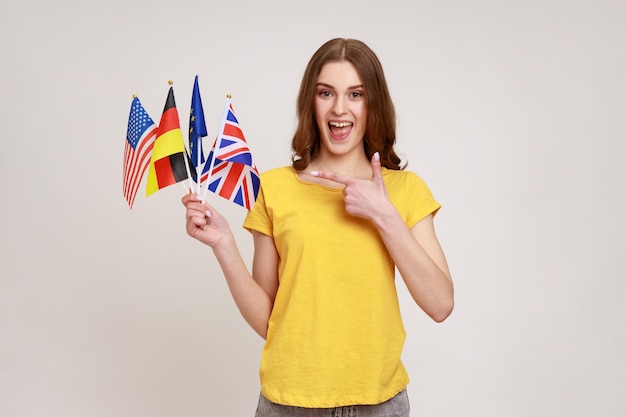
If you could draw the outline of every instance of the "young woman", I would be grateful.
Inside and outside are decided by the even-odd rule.
[[[393,148],[395,141],[395,114],[381,64],[372,50],[359,40],[334,38],[318,48],[304,72],[297,102],[298,126],[292,141],[294,156],[292,165],[263,172],[259,197],[243,224],[252,234],[255,246],[252,273],[247,270],[225,217],[193,193],[181,199],[186,208],[187,234],[210,246],[219,262],[237,306],[250,326],[266,340],[260,370],[262,391],[256,417],[348,415],[361,416],[409,416],[409,406],[405,388],[410,380],[400,358],[405,337],[395,285],[396,267],[417,305],[436,322],[441,322],[453,311],[453,285],[447,263],[433,226],[433,217],[440,207],[423,181],[415,174],[404,170]]]

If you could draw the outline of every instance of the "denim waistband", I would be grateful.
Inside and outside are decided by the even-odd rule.
[[[270,401],[261,394],[260,397],[255,417],[409,417],[410,408],[408,396],[406,390],[404,390],[389,400],[379,404],[373,405],[358,405],[329,408],[310,408],[289,406],[277,404]]]

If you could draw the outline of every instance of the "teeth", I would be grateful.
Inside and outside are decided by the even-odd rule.
[[[345,122],[332,122],[328,123],[332,126],[337,127],[345,127],[353,125],[351,124],[353,123]]]

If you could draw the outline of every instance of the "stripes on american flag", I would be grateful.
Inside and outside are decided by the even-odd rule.
[[[127,134],[125,145],[123,163],[123,194],[130,208],[132,209],[137,192],[146,169],[148,167],[157,132],[157,127],[143,107],[138,97],[134,97],[131,106],[128,123]]]

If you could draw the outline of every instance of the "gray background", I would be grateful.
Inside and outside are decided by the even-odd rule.
[[[132,212],[121,195],[122,156],[131,97],[136,93],[157,124],[166,98],[169,80],[173,80],[182,126],[185,131],[194,75],[198,74],[210,136],[216,135],[226,94],[232,94],[233,104],[260,171],[289,164],[291,135],[295,126],[295,100],[300,78],[310,55],[325,41],[336,36],[362,39],[376,51],[383,63],[398,112],[398,149],[444,205],[435,222],[456,283],[456,310],[444,324],[431,323],[399,286],[408,336],[403,357],[412,379],[409,390],[414,416],[622,416],[626,414],[626,335],[624,297],[625,178],[626,4],[622,0],[432,1],[201,2],[197,1],[41,1],[3,3],[0,24],[2,66],[0,112],[3,129],[0,184],[3,193],[0,250],[0,416],[252,416],[259,392],[258,367],[262,342],[239,316],[210,250],[185,235],[181,185],[174,185],[146,198],[143,185]],[[251,238],[240,226],[246,211],[212,194],[209,201],[228,216],[246,260],[252,259]]]

